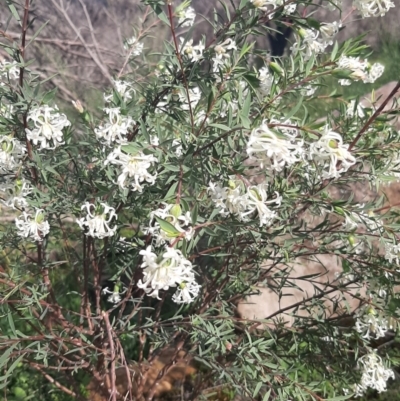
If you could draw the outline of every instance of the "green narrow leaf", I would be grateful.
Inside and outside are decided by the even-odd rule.
[[[304,98],[302,97],[301,97],[295,107],[290,111],[286,117],[288,120],[290,119],[297,113],[301,106],[303,102]]]
[[[336,41],[333,48],[331,56],[331,61],[334,61],[336,57],[339,47],[338,42]]]
[[[141,132],[144,137],[149,144],[150,142],[150,137],[147,130],[146,126],[143,120],[141,118],[140,120],[140,124]]]
[[[181,233],[170,223],[156,216],[155,217],[161,228],[164,231],[169,235],[175,237],[179,236]]]
[[[191,218],[193,226],[195,224],[196,224],[198,216],[198,206],[197,201],[194,205],[193,209],[191,213]]]
[[[254,390],[253,394],[253,398],[255,398],[258,394],[263,384],[262,382],[258,382]]]
[[[49,20],[45,22],[35,33],[29,41],[27,45],[26,44],[26,48],[32,43],[43,29],[49,22]]]
[[[11,330],[15,337],[16,336],[17,338],[17,335],[13,319],[11,313],[8,313],[7,318],[8,316],[8,322]]]
[[[167,193],[163,199],[163,201],[166,201],[174,197],[175,197],[176,191],[176,189],[178,185],[178,181],[174,183],[173,183],[169,189]]]
[[[8,7],[10,10],[10,11],[19,24],[22,27],[21,20],[17,11],[15,7],[11,2],[12,1],[8,0],[6,2]]]

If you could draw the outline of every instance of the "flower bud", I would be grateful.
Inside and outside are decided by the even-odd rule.
[[[75,108],[78,112],[82,114],[84,111],[84,109],[80,101],[78,100],[74,101],[72,101],[72,103]]]
[[[278,63],[274,62],[270,62],[269,65],[270,69],[274,72],[282,76],[284,75],[284,71],[280,65]]]
[[[329,142],[329,147],[333,149],[334,149],[338,148],[338,144],[336,140],[332,139]]]
[[[179,204],[176,204],[171,208],[170,213],[172,215],[176,218],[177,218],[182,215],[182,210]]]
[[[347,239],[348,239],[349,244],[354,247],[356,239],[354,235],[349,235]]]
[[[43,212],[41,212],[37,214],[35,220],[36,222],[40,224],[41,223],[45,220],[45,216]]]

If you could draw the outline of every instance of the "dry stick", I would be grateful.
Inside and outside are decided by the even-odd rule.
[[[105,311],[103,311],[102,314],[106,327],[106,329],[109,341],[110,351],[111,362],[110,375],[111,386],[110,388],[111,392],[110,399],[113,401],[117,401],[116,377],[115,370],[115,361],[116,357],[115,354],[114,341],[112,332],[112,328],[110,324],[108,313]]]
[[[101,62],[82,36],[79,29],[75,25],[69,16],[67,12],[64,7],[62,0],[58,4],[56,0],[51,0],[52,3],[59,12],[64,18],[75,33],[78,38],[85,48],[87,52],[98,67],[102,73],[105,78],[112,84],[113,82],[112,78],[107,69]]]
[[[356,145],[360,138],[361,138],[362,134],[366,132],[368,128],[373,122],[381,113],[382,111],[389,101],[396,93],[400,88],[400,80],[384,101],[371,117],[368,120],[359,132],[350,145],[348,149],[349,151],[353,150],[351,149]]]
[[[79,397],[80,399],[84,399],[83,398],[78,395],[73,391],[67,388],[61,384],[52,377],[46,373],[45,372],[42,368],[33,364],[30,364],[30,366],[37,370],[52,384],[61,390],[65,393],[69,395],[75,397]]]
[[[88,25],[94,48],[99,61],[100,61],[102,65],[105,65],[102,55],[99,49],[99,45],[98,44],[95,36],[93,27],[90,16],[89,15],[87,11],[86,5],[84,4],[82,0],[78,0],[83,9]]]
[[[133,398],[132,387],[133,389],[131,375],[129,368],[128,363],[125,356],[123,348],[118,338],[118,336],[116,336],[116,340],[115,340],[118,346],[120,352],[119,352],[121,363],[124,366],[128,385],[127,393],[125,394],[124,399],[125,401],[129,392],[129,399],[133,401]]]
[[[89,300],[88,295],[88,289],[89,267],[89,253],[87,237],[84,233],[83,236],[83,272],[84,278],[83,291],[81,303],[81,311],[82,315],[86,315],[90,330],[94,331],[93,323],[91,317],[91,313]]]

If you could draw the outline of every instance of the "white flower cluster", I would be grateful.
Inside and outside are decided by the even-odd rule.
[[[260,164],[260,167],[270,169],[277,171],[282,171],[284,167],[292,165],[300,160],[303,154],[303,141],[297,138],[297,128],[277,127],[274,130],[270,129],[265,119],[262,123],[258,128],[253,129],[250,135],[247,145],[247,152],[251,159],[257,160]],[[289,120],[282,123],[276,120],[271,120],[270,124],[275,123],[285,125],[293,125]]]
[[[125,116],[121,114],[121,110],[118,106],[114,108],[105,108],[104,111],[108,116],[109,121],[105,122],[105,123],[94,130],[96,135],[100,139],[104,139],[110,147],[113,142],[121,144],[127,143],[127,136],[129,131],[133,126],[136,122],[129,116]]]
[[[362,81],[365,83],[373,83],[383,74],[384,70],[384,66],[378,63],[371,64],[366,60],[361,61],[358,57],[353,57],[341,56],[338,62],[338,67],[343,69],[347,69],[353,71],[350,75],[351,80],[349,79],[342,79],[338,81],[342,86],[350,85],[352,81]]]
[[[30,237],[35,241],[41,242],[45,236],[49,233],[50,229],[49,223],[45,219],[45,215],[43,209],[36,209],[35,217],[32,219],[30,214],[24,212],[20,217],[15,219],[15,223],[18,230],[18,235],[24,238]]]
[[[124,102],[129,102],[132,98],[132,92],[134,91],[131,83],[121,80],[113,80],[114,87],[115,89],[120,95]],[[111,101],[113,97],[113,96],[112,92],[111,94],[104,94],[104,99],[107,103]]]
[[[19,79],[19,76],[20,70],[15,61],[9,62],[5,60],[1,60],[3,61],[0,61],[0,87],[5,85],[6,81],[8,81],[8,79],[15,80]]]
[[[356,159],[348,150],[349,145],[343,144],[343,140],[340,134],[332,131],[326,126],[319,140],[311,144],[310,149],[310,157],[313,157],[314,161],[324,167],[329,162],[329,171],[323,171],[322,178],[326,179],[339,177],[341,173],[345,172],[356,163]]]
[[[269,208],[268,205],[273,204],[280,206],[282,199],[279,194],[275,191],[275,198],[268,201],[266,190],[268,188],[267,184],[260,184],[256,186],[251,186],[246,189],[241,181],[237,180],[232,176],[227,187],[221,187],[219,184],[209,183],[208,191],[212,200],[220,210],[221,216],[233,215],[241,221],[248,221],[251,216],[258,214],[260,226],[269,226],[272,222],[277,217],[277,213]]]
[[[182,10],[178,11],[177,15],[179,19],[178,20],[178,25],[179,23],[181,27],[191,27],[194,23],[195,17],[196,19],[196,14],[194,8],[190,6]]]
[[[85,204],[81,206],[81,210],[86,209],[87,216],[77,219],[78,224],[82,230],[88,230],[84,233],[88,236],[101,239],[107,237],[113,236],[117,229],[117,225],[111,228],[109,224],[110,224],[114,217],[117,218],[115,211],[115,209],[109,206],[105,203],[101,203],[97,206],[86,201]]]
[[[364,339],[368,340],[373,339],[378,339],[385,336],[387,331],[391,329],[388,318],[380,311],[378,311],[373,307],[367,303],[356,315],[356,320],[355,327],[356,331],[360,333]]]
[[[184,55],[188,57],[190,61],[194,62],[198,61],[203,57],[203,53],[205,49],[204,43],[200,42],[199,43],[199,44],[194,46],[193,43],[193,39],[191,39],[185,42],[185,39],[181,37],[180,40],[180,52]]]
[[[390,0],[354,0],[353,5],[357,10],[359,10],[363,18],[369,17],[373,17],[384,16],[388,12],[390,8],[395,7],[395,3]]]
[[[147,246],[146,250],[139,251],[143,258],[143,262],[141,266],[143,269],[143,280],[139,280],[137,284],[139,288],[143,289],[147,295],[155,298],[160,299],[159,291],[177,287],[177,291],[173,296],[173,301],[177,303],[191,303],[197,296],[200,290],[200,286],[195,280],[192,263],[184,257],[182,253],[174,248],[166,247],[164,253],[160,255],[155,254],[152,250],[151,246]]]
[[[0,172],[3,173],[15,172],[19,168],[24,157],[26,153],[26,146],[19,141],[19,140],[7,135],[0,135]]]
[[[342,137],[337,133],[332,131],[326,125],[318,141],[306,145],[303,140],[297,138],[298,130],[289,120],[283,122],[272,119],[268,124],[265,119],[260,126],[252,130],[247,145],[247,152],[251,160],[257,160],[260,164],[260,168],[266,168],[267,172],[274,171],[279,171],[300,161],[305,161],[306,156],[324,169],[322,173],[322,178],[335,178],[339,177],[341,173],[346,172],[350,167],[356,163],[356,159],[348,150],[349,145],[343,143]],[[310,164],[309,168],[313,168]],[[307,145],[308,149],[304,148]]]
[[[145,182],[149,183],[150,185],[154,185],[157,174],[156,172],[152,175],[147,171],[153,164],[157,162],[157,158],[152,155],[146,155],[142,152],[132,153],[125,153],[119,146],[111,152],[104,163],[106,166],[108,163],[120,166],[122,171],[117,180],[117,184],[123,189],[129,186],[131,190],[135,191],[142,192],[143,188],[142,183]]]
[[[57,105],[54,108],[44,105],[30,110],[27,117],[27,122],[32,121],[34,125],[33,130],[26,128],[25,130],[27,135],[27,139],[32,141],[34,145],[40,144],[40,149],[54,149],[60,145],[64,144],[62,129],[71,125],[67,118],[64,114],[58,112]]]
[[[127,39],[124,45],[124,49],[129,52],[129,56],[138,56],[142,53],[144,44],[140,42],[139,41],[135,36],[130,37],[132,38]]]
[[[182,238],[191,239],[193,234],[193,229],[191,226],[191,216],[190,212],[182,213],[181,206],[177,205],[162,203],[163,207],[151,212],[149,226],[143,230],[145,234],[150,234],[155,240],[155,246],[159,246],[167,242],[171,243],[175,241],[178,235],[182,235]],[[171,224],[175,229],[175,233],[170,233],[164,230],[157,221],[156,218],[157,217]]]
[[[312,28],[310,29],[301,29],[299,32],[299,37],[298,41],[294,43],[291,49],[295,54],[302,52],[304,59],[307,60],[312,57],[311,56],[320,54],[324,52],[327,46],[333,44],[333,39],[337,34],[341,26],[341,22],[335,22],[329,23],[322,24],[319,31]]]
[[[355,386],[355,390],[356,396],[362,396],[367,389],[370,388],[380,392],[386,391],[387,387],[387,382],[390,378],[394,379],[394,372],[390,369],[386,369],[382,362],[382,358],[374,351],[370,352],[370,353],[363,356],[358,360],[358,364],[362,369],[362,373],[361,382]]]
[[[4,205],[13,209],[23,209],[28,206],[26,198],[32,191],[32,187],[23,179],[18,179],[14,180],[10,179],[6,179],[5,182],[0,185],[0,193],[2,197],[0,200]]]

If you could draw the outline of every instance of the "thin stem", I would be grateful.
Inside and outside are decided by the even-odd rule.
[[[350,145],[348,149],[350,152],[352,149],[357,143],[360,139],[362,135],[366,132],[369,127],[374,121],[381,113],[389,101],[396,93],[400,88],[400,81],[399,81],[394,88],[387,97],[378,108],[375,112],[368,120],[359,132]]]
[[[190,97],[188,82],[187,81],[184,68],[182,59],[180,53],[176,35],[174,27],[173,18],[172,5],[168,3],[167,8],[168,6],[168,15],[170,23],[171,31],[175,47],[175,51],[181,70],[183,80],[187,96],[190,116],[192,128],[192,133],[194,136],[194,120]]]

